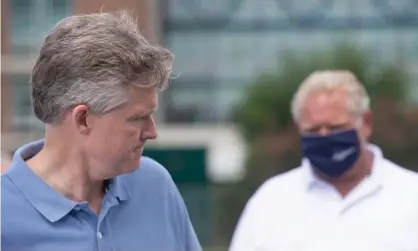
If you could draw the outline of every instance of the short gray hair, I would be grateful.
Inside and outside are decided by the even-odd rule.
[[[313,92],[322,91],[332,91],[338,89],[344,90],[348,96],[348,103],[347,105],[348,111],[356,115],[360,115],[366,112],[370,109],[370,99],[364,87],[352,72],[345,70],[329,70],[325,71],[316,71],[311,74],[302,82],[292,100],[291,109],[294,121],[299,121],[302,107],[308,95]]]
[[[172,69],[174,57],[170,51],[157,45],[151,45],[139,32],[136,20],[125,11],[116,13],[101,13],[82,15],[75,15],[62,20],[52,28],[45,40],[33,70],[30,82],[31,86],[31,97],[36,117],[45,123],[55,123],[61,121],[63,112],[70,108],[83,103],[88,106],[92,113],[101,114],[108,112],[129,101],[127,93],[129,86],[165,88],[168,84]]]

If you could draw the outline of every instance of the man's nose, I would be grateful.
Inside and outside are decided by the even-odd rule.
[[[326,136],[331,134],[331,130],[329,128],[325,127],[321,127],[317,132],[318,135],[322,136]]]
[[[153,140],[157,139],[158,135],[156,125],[154,118],[151,118],[144,131],[144,138],[148,140],[149,139]]]

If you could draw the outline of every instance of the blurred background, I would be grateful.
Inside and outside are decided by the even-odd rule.
[[[388,158],[412,170],[418,170],[418,107],[418,0],[153,0],[1,0],[1,137],[2,161],[7,165],[7,159],[19,145],[43,137],[44,127],[33,115],[28,88],[29,76],[41,44],[48,30],[63,17],[74,14],[124,9],[133,10],[139,18],[139,25],[147,38],[172,50],[176,56],[175,73],[181,75],[171,81],[171,87],[160,95],[160,109],[157,114],[160,139],[147,145],[145,155],[155,158],[169,170],[183,195],[196,231],[205,250],[226,250],[238,218],[247,200],[265,179],[297,166],[300,160],[298,136],[289,112],[291,98],[299,83],[312,71],[323,69],[348,69],[354,72],[365,85],[372,98],[375,124],[373,142],[380,145]]]

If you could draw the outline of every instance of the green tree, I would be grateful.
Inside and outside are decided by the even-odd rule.
[[[369,54],[349,45],[341,45],[334,48],[313,53],[308,55],[293,53],[279,59],[278,67],[274,71],[261,75],[248,89],[245,96],[237,107],[234,117],[249,147],[246,164],[247,175],[239,184],[233,184],[223,190],[220,196],[218,215],[219,224],[217,232],[223,236],[226,243],[229,241],[239,217],[246,202],[259,186],[268,178],[296,167],[300,161],[299,138],[290,113],[290,105],[293,95],[300,84],[309,74],[316,70],[337,69],[346,69],[352,71],[365,86],[371,98],[374,117],[374,134],[371,141],[380,145],[388,158],[411,169],[418,167],[418,158],[416,152],[418,145],[417,120],[413,120],[408,114],[415,114],[406,111],[405,107],[408,90],[408,75],[401,60],[394,60],[390,62],[384,62]]]

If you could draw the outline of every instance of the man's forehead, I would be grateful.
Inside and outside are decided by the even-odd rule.
[[[135,113],[151,114],[157,111],[158,109],[158,103],[144,102],[139,102],[135,103],[132,103],[130,107],[130,110]]]
[[[346,104],[346,99],[338,94],[328,93],[316,93],[308,97],[302,109],[299,124],[301,127],[306,128],[321,126],[335,126],[350,123],[351,119],[351,115]]]
[[[340,110],[339,112],[336,108],[335,110],[330,109],[329,111],[307,111],[301,114],[300,122],[304,123],[315,124],[338,124],[345,123],[351,120],[352,116],[352,114],[345,110]]]
[[[157,96],[151,93],[148,93],[148,95],[144,95],[139,92],[134,93],[130,93],[130,97],[127,103],[120,107],[123,111],[125,113],[130,116],[137,115],[149,115],[156,112],[158,109],[158,101]],[[137,93],[140,95],[133,95]]]

